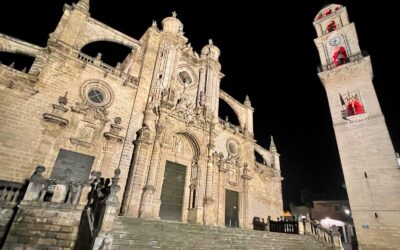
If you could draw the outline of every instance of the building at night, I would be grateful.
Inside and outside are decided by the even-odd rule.
[[[120,210],[112,212],[128,217],[156,220],[176,221],[204,225],[251,228],[254,217],[280,217],[283,210],[279,155],[272,139],[269,151],[256,143],[253,132],[253,108],[248,97],[241,103],[219,88],[223,76],[219,59],[220,51],[210,38],[199,54],[193,50],[183,32],[183,25],[175,14],[162,20],[162,28],[158,28],[155,21],[138,41],[90,17],[88,0],[65,6],[63,14],[54,32],[49,35],[47,47],[41,47],[1,34],[0,39],[1,52],[25,54],[35,59],[29,70],[19,70],[10,65],[0,65],[0,118],[0,177],[4,199],[15,203],[19,202],[23,183],[30,178],[29,186],[17,213],[18,222],[13,223],[7,243],[21,243],[18,239],[14,242],[12,237],[24,234],[18,231],[37,227],[36,218],[42,221],[41,229],[63,234],[71,233],[65,246],[71,246],[76,238],[83,210],[95,213],[93,202],[108,194],[121,202]],[[114,67],[103,63],[101,56],[91,57],[81,52],[82,48],[99,41],[121,44],[129,48],[126,58]],[[238,116],[239,124],[234,125],[218,117],[220,101],[226,102]],[[108,190],[89,199],[89,211],[85,205],[85,186],[88,180],[94,181],[99,189]],[[36,237],[26,234],[27,245],[53,245],[53,241],[44,234]],[[67,213],[59,207],[48,207],[49,214],[39,206],[39,202],[61,203],[70,209]],[[2,221],[6,225],[12,217],[11,208],[7,208],[9,213]],[[261,164],[255,161],[255,152],[263,157]],[[52,213],[58,214],[57,218],[50,219]],[[89,221],[93,225],[94,214]]]
[[[361,249],[397,249],[400,245],[400,237],[398,237],[400,216],[400,174],[397,159],[389,133],[372,83],[373,75],[370,56],[360,48],[354,23],[350,23],[346,8],[335,3],[324,7],[314,19],[314,26],[317,32],[317,37],[314,41],[319,53],[321,64],[318,75],[326,91],[328,99],[345,181],[359,245]]]

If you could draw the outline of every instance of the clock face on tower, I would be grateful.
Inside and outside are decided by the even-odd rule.
[[[339,37],[335,37],[333,38],[329,41],[330,46],[331,45],[332,46],[336,46],[341,43],[341,38]]]

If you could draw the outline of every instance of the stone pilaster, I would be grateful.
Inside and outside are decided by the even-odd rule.
[[[249,187],[249,181],[253,178],[245,173],[241,176],[241,177],[243,181],[242,202],[243,200],[242,207],[242,220],[240,221],[239,222],[241,228],[251,228],[251,225],[249,221],[248,215],[249,199],[248,200],[249,194],[248,195]]]

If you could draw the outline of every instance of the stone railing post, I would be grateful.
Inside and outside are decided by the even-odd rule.
[[[111,233],[113,226],[114,221],[117,217],[120,204],[118,198],[116,194],[121,190],[120,186],[118,185],[119,177],[121,171],[118,167],[114,172],[114,177],[112,178],[113,182],[110,188],[110,193],[105,202],[104,207],[101,213],[99,220],[98,228],[95,232],[95,238],[93,244],[93,250],[111,250],[112,247],[113,237]]]
[[[92,187],[90,182],[88,181],[83,184],[83,186],[82,191],[79,199],[78,204],[81,205],[85,206],[89,201],[89,195],[91,191]]]
[[[35,172],[31,178],[29,179],[29,183],[25,194],[23,200],[28,201],[34,201],[43,200],[43,198],[46,192],[46,180],[42,175],[42,173],[47,169],[43,166],[37,166]]]
[[[332,228],[331,235],[332,233],[333,243],[334,249],[341,250],[343,250],[344,249],[342,245],[341,239],[341,235],[336,226],[333,226]]]
[[[311,222],[310,219],[307,218],[303,220],[304,222],[304,234],[307,235],[311,235],[313,234],[311,226]]]
[[[298,230],[299,234],[304,235],[305,233],[305,225],[304,218],[303,220],[299,220],[297,221],[298,225]]]
[[[51,201],[51,202],[58,203],[64,203],[66,199],[68,191],[68,186],[64,183],[57,183],[55,186],[53,195]]]

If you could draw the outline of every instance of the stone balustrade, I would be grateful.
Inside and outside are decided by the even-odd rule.
[[[10,203],[14,201],[15,207],[18,203],[18,211],[14,217],[12,212],[3,227],[0,226],[0,239],[5,239],[9,227],[10,228],[4,244],[4,249],[25,249],[25,247],[53,249],[59,248],[68,249],[110,249],[113,239],[111,232],[114,222],[117,217],[120,204],[116,195],[120,188],[118,184],[120,169],[115,170],[114,177],[110,179],[102,178],[100,172],[93,171],[90,179],[84,183],[72,182],[43,178],[45,167],[38,166],[34,174],[28,181],[28,185],[21,201],[19,202],[21,191],[12,187],[0,185],[0,198]],[[5,226],[11,224],[11,227]]]
[[[307,218],[306,219],[298,221],[299,234],[303,234],[312,236],[324,244],[338,250],[343,250],[340,234],[337,229],[336,227],[332,227],[332,229],[330,230],[314,222]]]
[[[101,61],[101,54],[96,58],[91,57],[83,53],[79,53],[77,58],[83,62],[83,67],[84,67],[88,64],[94,65],[94,66],[98,67],[104,71],[105,77],[109,74],[116,76],[124,80],[124,85],[133,85],[137,86],[138,85],[138,81],[137,77],[131,76],[125,73],[121,72],[120,68],[120,64],[117,65],[117,67],[113,67]]]
[[[243,129],[239,126],[237,126],[233,124],[228,121],[224,120],[220,118],[219,119],[219,124],[223,126],[225,130],[226,129],[230,129],[234,134],[239,133],[244,134],[244,129]]]
[[[4,182],[0,182],[0,203],[9,202],[16,203],[20,198],[22,190],[22,186],[23,185],[19,184]]]
[[[23,191],[23,184],[17,183],[12,182],[0,181],[0,249],[1,249],[5,239],[6,233],[9,229],[10,223],[14,215],[17,204],[21,199]]]
[[[23,199],[24,202],[34,201],[41,202],[63,203],[64,204],[81,205],[85,206],[88,201],[88,196],[91,189],[90,180],[86,183],[75,183],[64,181],[48,179],[43,178],[42,174],[45,170],[45,167],[41,166],[38,166],[34,175],[30,178],[28,186]]]

